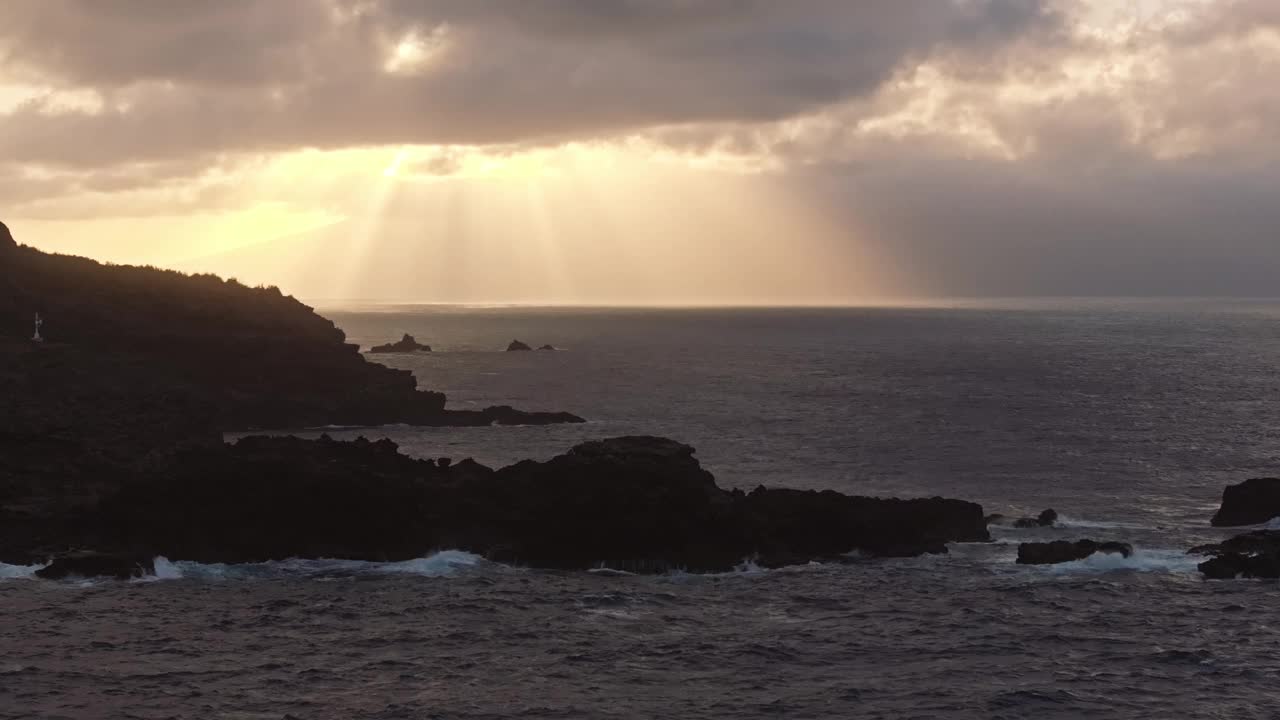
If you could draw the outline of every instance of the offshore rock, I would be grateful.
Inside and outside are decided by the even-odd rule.
[[[103,577],[122,579],[138,578],[155,572],[152,558],[128,554],[116,554],[93,552],[78,552],[55,557],[49,565],[36,571],[36,576],[43,579],[57,580],[69,577],[82,577],[86,578]]]
[[[1198,569],[1209,579],[1259,578],[1271,579],[1280,578],[1280,531],[1270,530],[1260,530],[1233,537],[1221,543],[1195,547],[1187,552],[1191,554],[1209,555],[1213,557],[1197,565]]]
[[[1020,518],[1014,522],[1014,527],[1021,528],[1052,527],[1058,519],[1058,513],[1052,509],[1046,509],[1039,514],[1036,518]]]
[[[497,561],[542,568],[587,569],[600,566],[646,573],[681,568],[697,571],[724,571],[753,556],[767,565],[839,559],[854,551],[878,556],[906,556],[945,551],[947,542],[989,540],[980,505],[947,499],[891,500],[847,496],[837,493],[760,488],[750,493],[722,490],[698,462],[691,447],[663,438],[629,437],[586,443],[546,462],[526,461],[495,471],[468,460],[450,464],[404,457],[390,441],[312,441],[282,437],[249,437],[232,446],[192,450],[162,474],[129,486],[83,524],[102,546],[145,548],[156,555],[206,562],[250,562],[301,556],[401,561],[444,548],[466,549]]]
[[[1061,540],[1045,543],[1021,543],[1018,548],[1017,564],[1054,564],[1082,560],[1096,553],[1117,553],[1126,558],[1130,557],[1133,551],[1132,546],[1126,543],[1112,541],[1100,542],[1090,540],[1068,541]]]
[[[548,344],[544,344],[537,349],[540,351],[555,351],[558,349],[552,345]]]
[[[507,352],[531,351],[533,349],[528,345],[518,340],[514,340],[507,346]]]
[[[400,341],[372,347],[368,352],[377,354],[396,353],[432,352],[432,348],[428,345],[418,343],[412,335],[405,333]]]
[[[1211,524],[1217,527],[1250,525],[1264,523],[1275,517],[1280,517],[1280,478],[1257,478],[1247,480],[1239,484],[1227,486],[1224,490],[1220,507],[1211,520]]]

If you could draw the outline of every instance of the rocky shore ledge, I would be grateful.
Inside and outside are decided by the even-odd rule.
[[[765,567],[847,559],[850,553],[893,557],[947,552],[946,542],[989,540],[980,505],[942,498],[903,500],[852,497],[833,492],[757,488],[750,492],[721,489],[695,458],[693,448],[662,437],[626,437],[585,443],[547,462],[525,461],[496,471],[471,461],[419,460],[401,454],[392,441],[341,441],[259,436],[221,447],[189,450],[160,472],[138,476],[58,532],[41,537],[39,546],[21,549],[19,560],[57,557],[60,547],[92,548],[126,558],[125,569],[152,555],[205,562],[243,563],[300,556],[390,561],[412,559],[446,547],[467,550],[501,562],[541,568],[588,569],[601,566],[637,572],[728,570],[749,558]]]

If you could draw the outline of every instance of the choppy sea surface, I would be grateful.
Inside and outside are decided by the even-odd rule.
[[[995,543],[956,545],[948,556],[761,571],[747,563],[734,574],[644,577],[612,572],[562,573],[501,566],[455,550],[395,565],[326,560],[215,567],[161,559],[155,577],[133,582],[39,581],[32,567],[0,566],[0,718],[1271,718],[1280,702],[1280,624],[1275,620],[1276,582],[1201,580],[1185,548],[1231,534],[1207,526],[1225,484],[1280,471],[1280,303],[1260,301],[1094,301],[976,302],[906,309],[647,310],[390,307],[325,312],[364,347],[411,333],[437,352],[379,359],[415,371],[423,387],[445,391],[456,408],[508,404],[529,409],[570,410],[590,419],[587,425],[537,428],[328,428],[303,434],[388,436],[410,454],[505,464],[523,458],[549,458],[586,439],[636,433],[667,435],[690,443],[723,486],[779,485],[877,495],[961,497],[1013,516],[1053,507],[1064,515],[1061,526],[1034,530],[995,529]],[[1012,563],[1019,540],[1087,538],[1133,542],[1136,554],[1031,569]],[[558,352],[503,353],[512,339],[560,347]]]

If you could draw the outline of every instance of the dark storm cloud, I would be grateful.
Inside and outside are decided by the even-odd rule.
[[[148,81],[172,82],[182,86],[217,85],[257,85],[264,82],[297,81],[304,75],[307,43],[322,41],[333,25],[330,8],[322,1],[199,0],[11,0],[0,6],[0,47],[6,71],[22,79],[107,89]]]
[[[106,107],[99,114],[51,112],[48,102],[33,102],[0,120],[0,155],[12,161],[88,166],[164,158],[191,152],[277,151],[306,146],[327,148],[385,144],[549,142],[678,123],[775,120],[872,93],[905,64],[941,50],[987,53],[1023,34],[1049,29],[1056,20],[1040,0],[882,0],[878,2],[726,0],[456,2],[278,0],[274,2],[146,2],[142,0],[14,0],[0,5],[0,46],[22,79],[100,91]],[[399,42],[412,37],[428,40],[435,55],[413,73],[387,73],[384,68]]]

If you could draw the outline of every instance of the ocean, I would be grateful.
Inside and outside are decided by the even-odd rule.
[[[474,458],[491,466],[552,457],[585,440],[627,434],[662,434],[692,445],[723,487],[771,485],[886,496],[950,496],[981,502],[987,511],[1022,517],[1052,506],[1064,517],[1057,528],[994,528],[995,543],[955,545],[947,556],[762,570],[749,563],[728,574],[636,576],[609,570],[572,574],[503,566],[450,549],[414,562],[389,564],[318,560],[221,567],[162,560],[154,577],[134,582],[38,582],[31,567],[0,566],[0,718],[1264,718],[1280,701],[1280,628],[1274,621],[1275,582],[1202,580],[1186,548],[1234,534],[1207,526],[1225,484],[1280,472],[1280,301],[1039,300],[946,303],[931,307],[843,309],[631,309],[390,306],[323,310],[365,348],[411,333],[437,352],[377,359],[415,372],[422,387],[445,391],[456,408],[501,404],[582,414],[587,425],[424,429],[407,427],[311,429],[301,435],[391,437],[411,456]],[[1130,541],[1137,552],[1048,567],[1014,565],[1018,541],[1062,538]],[[560,348],[555,352],[504,353],[513,339]]]

